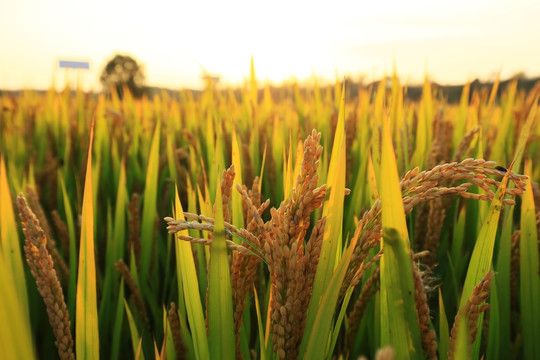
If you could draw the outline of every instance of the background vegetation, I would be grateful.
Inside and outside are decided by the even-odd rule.
[[[172,97],[168,92],[135,99],[128,89],[97,95],[51,89],[45,94],[26,91],[16,97],[2,95],[0,124],[1,278],[0,315],[4,323],[0,342],[8,358],[138,358],[323,358],[340,357],[399,358],[534,358],[540,356],[538,334],[540,294],[538,236],[540,198],[538,157],[540,146],[537,105],[540,87],[520,92],[514,80],[498,95],[499,83],[480,91],[464,86],[459,104],[452,104],[426,79],[419,101],[408,99],[408,89],[394,76],[368,88],[348,89],[347,84],[306,89],[293,85],[277,97],[267,87],[260,93],[253,70],[239,98],[230,90],[219,90],[210,82],[200,97],[186,91]]]

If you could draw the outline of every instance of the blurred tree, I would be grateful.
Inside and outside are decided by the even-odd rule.
[[[105,93],[109,93],[114,87],[121,99],[123,97],[124,87],[128,88],[134,97],[140,97],[146,92],[146,87],[144,86],[145,78],[142,67],[130,56],[117,54],[109,61],[103,70],[100,79]]]

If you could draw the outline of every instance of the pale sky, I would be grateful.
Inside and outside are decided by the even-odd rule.
[[[267,81],[277,84],[294,78],[303,81],[315,78],[332,81],[347,75],[357,78],[363,75],[368,80],[376,80],[392,72],[394,60],[401,80],[408,83],[420,83],[426,73],[434,82],[454,84],[476,79],[493,80],[498,71],[503,79],[522,71],[529,76],[540,76],[540,1],[521,0],[441,1],[412,0],[392,1],[255,1],[230,0],[220,1],[183,1],[161,0],[149,2],[100,0],[92,1],[66,0],[1,0],[0,5],[0,89],[48,88],[54,79],[58,87],[62,87],[66,77],[73,82],[79,76],[85,89],[100,90],[99,75],[108,60],[118,53],[133,55],[145,67],[147,85],[173,88],[203,88],[202,69],[220,76],[223,84],[240,85],[250,74],[250,57],[254,57],[256,75],[262,84]],[[58,67],[58,60],[82,60],[90,62],[90,70],[69,73]]]

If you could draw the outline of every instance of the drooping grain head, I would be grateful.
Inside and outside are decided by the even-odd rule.
[[[27,204],[24,197],[21,193],[17,199],[17,205],[26,240],[24,248],[26,259],[37,285],[38,290],[44,301],[46,306],[48,317],[56,339],[55,343],[57,347],[60,359],[74,359],[73,347],[74,343],[70,330],[70,326],[69,315],[60,283],[57,277],[53,260],[47,249],[47,239],[39,221]]]

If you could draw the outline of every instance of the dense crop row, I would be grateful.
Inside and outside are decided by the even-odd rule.
[[[395,76],[350,98],[346,86],[303,89],[293,85],[276,100],[268,87],[258,92],[254,72],[240,95],[209,85],[203,93],[161,94],[152,98],[133,99],[127,90],[122,99],[53,89],[42,95],[27,91],[16,97],[0,97],[0,207],[0,278],[2,282],[0,346],[9,358],[98,358],[154,357],[181,358],[329,358],[333,356],[381,358],[482,358],[539,357],[540,293],[538,231],[540,224],[540,167],[539,86],[529,93],[520,92],[513,81],[498,99],[497,88],[480,90],[465,86],[460,104],[450,104],[426,80],[421,101],[408,101],[406,90]]]

